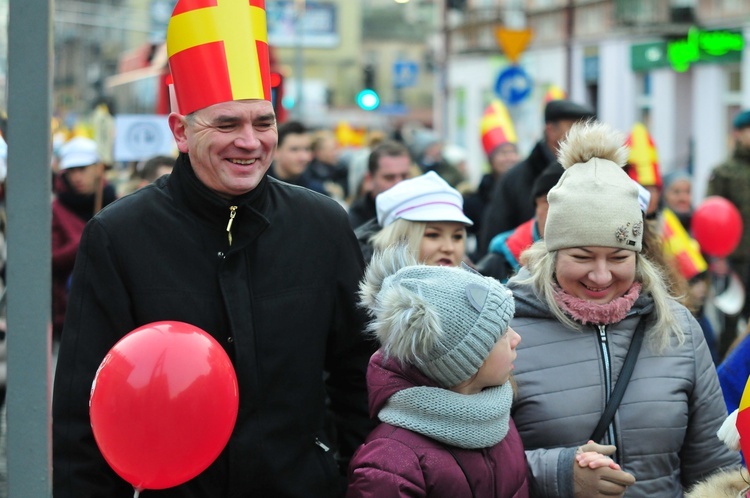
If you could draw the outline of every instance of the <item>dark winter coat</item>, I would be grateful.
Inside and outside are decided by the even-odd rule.
[[[376,219],[377,213],[375,200],[370,193],[366,193],[354,200],[349,207],[349,219],[352,227],[354,230],[372,219]]]
[[[535,215],[535,205],[532,195],[533,184],[536,179],[545,169],[556,161],[554,156],[544,140],[540,140],[536,145],[527,158],[510,169],[495,183],[493,192],[483,215],[481,231],[479,235],[476,257],[482,257],[487,251],[490,242],[495,235],[515,228]],[[557,165],[552,167],[562,168]]]
[[[265,177],[255,190],[231,201],[220,198],[198,181],[185,155],[180,156],[172,174],[114,203],[94,217],[84,231],[76,264],[55,380],[53,408],[54,497],[59,498],[132,498],[134,489],[108,468],[92,437],[88,408],[92,379],[107,351],[124,335],[139,326],[159,320],[178,320],[198,326],[216,338],[233,360],[239,384],[239,412],[235,429],[225,450],[207,470],[184,485],[162,491],[144,491],[141,495],[177,498],[333,497],[343,492],[344,482],[333,456],[335,447],[326,429],[326,396],[338,430],[338,446],[343,456],[350,455],[372,428],[367,411],[365,375],[367,362],[374,349],[361,332],[365,318],[356,305],[356,295],[364,264],[344,210],[330,198]],[[233,243],[228,243],[227,226],[232,205],[238,206],[232,227]]]
[[[409,430],[382,423],[369,435],[364,445],[357,450],[350,464],[350,482],[346,498],[397,498],[401,497],[460,498],[520,498],[529,496],[528,470],[521,440],[511,418],[508,433],[501,442],[489,448],[469,449],[448,446],[433,439]],[[368,372],[368,383],[371,415],[375,418],[392,394],[407,388],[425,385],[435,387],[435,384],[413,367],[400,367],[395,360],[384,361],[379,353],[371,360]]]

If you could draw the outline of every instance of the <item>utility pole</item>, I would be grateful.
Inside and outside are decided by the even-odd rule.
[[[574,24],[574,0],[567,0],[566,11],[566,33],[565,38],[566,42],[565,46],[566,58],[566,86],[565,90],[569,96],[572,92],[572,72],[573,50]]]

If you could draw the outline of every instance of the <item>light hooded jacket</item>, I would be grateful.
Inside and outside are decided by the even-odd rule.
[[[110,348],[124,335],[139,326],[162,319],[188,322],[210,333],[224,348],[234,363],[239,385],[239,410],[236,424],[226,449],[208,469],[184,485],[164,490],[145,490],[143,496],[178,498],[333,497],[346,486],[334,459],[335,450],[348,457],[374,426],[368,417],[365,375],[368,360],[375,348],[362,332],[365,317],[355,302],[364,264],[344,210],[330,198],[265,177],[252,192],[231,200],[222,199],[198,181],[186,156],[180,155],[172,174],[111,204],[89,222],[81,240],[55,378],[53,410],[54,497],[59,498],[133,498],[133,488],[110,469],[94,442],[89,416],[89,396],[95,372]],[[337,429],[338,445],[329,439],[327,411]],[[227,228],[232,205],[236,205],[230,245]]]
[[[545,303],[536,296],[531,287],[511,280],[508,285],[515,297],[516,314],[510,325],[522,336],[514,371],[519,392],[511,413],[524,443],[531,471],[541,497],[572,496],[572,469],[574,449],[587,442],[597,424],[622,367],[630,342],[639,320],[647,320],[645,338],[629,383],[612,424],[601,442],[618,446],[614,459],[638,481],[625,492],[627,497],[682,497],[684,489],[717,469],[740,464],[739,455],[725,446],[715,435],[727,415],[713,362],[701,329],[688,310],[673,300],[669,307],[687,337],[681,346],[674,340],[669,348],[661,354],[655,354],[649,344],[650,326],[653,321],[653,300],[644,293],[637,299],[626,318],[618,323],[601,327],[585,324],[580,331],[568,328],[555,318]],[[518,277],[529,276],[524,267]]]
[[[511,418],[508,432],[503,440],[491,447],[476,449],[465,449],[444,444],[421,434],[382,422],[368,437],[365,443],[357,450],[350,464],[348,498],[415,498],[419,497],[442,498],[524,498],[529,496],[528,470],[521,441]],[[413,367],[402,367],[393,359],[384,360],[379,351],[371,359],[367,374],[371,415],[374,419],[392,395],[404,389],[419,386],[435,387],[435,383]]]

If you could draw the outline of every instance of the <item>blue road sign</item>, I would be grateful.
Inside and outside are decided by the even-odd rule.
[[[411,87],[416,85],[418,73],[418,64],[414,61],[396,61],[393,66],[393,86],[396,88],[400,88]]]
[[[532,90],[532,82],[530,77],[520,66],[510,66],[499,73],[495,86],[495,93],[506,103],[510,105],[518,104],[530,95]]]

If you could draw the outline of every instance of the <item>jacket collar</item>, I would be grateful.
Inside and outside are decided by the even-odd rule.
[[[258,233],[263,230],[270,224],[263,212],[267,203],[268,191],[268,176],[264,175],[257,187],[248,193],[229,199],[223,198],[204,185],[196,176],[187,154],[180,153],[168,181],[168,185],[174,196],[182,203],[199,219],[215,225],[224,230],[229,220],[230,207],[237,206],[237,210],[233,227],[235,238],[239,240],[241,235],[251,236],[253,232]],[[258,220],[261,224],[253,223],[249,224],[247,220]]]

